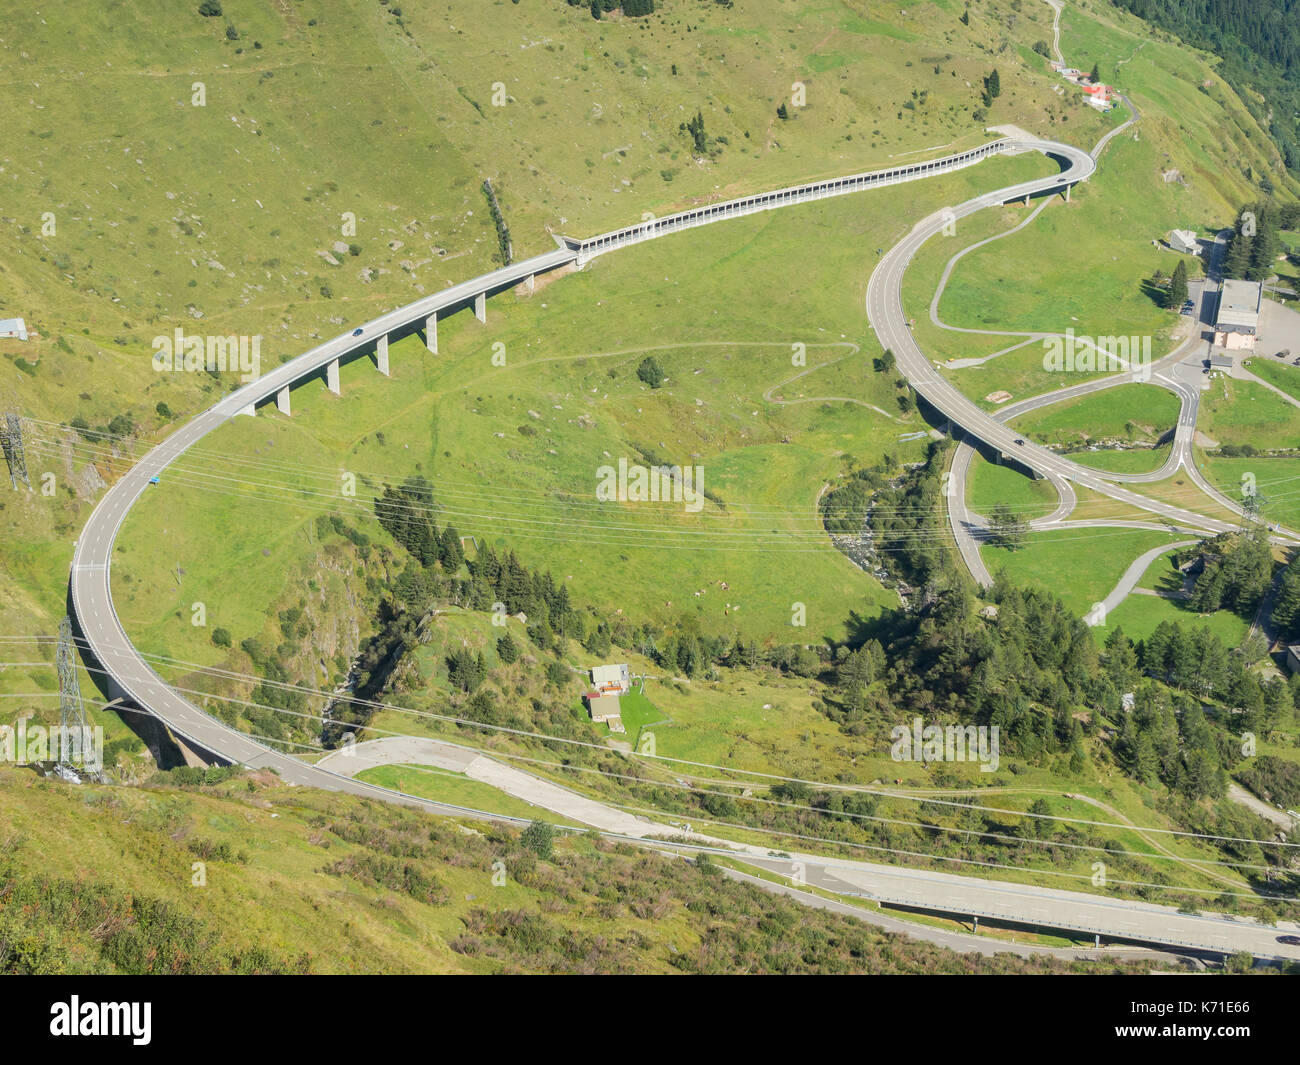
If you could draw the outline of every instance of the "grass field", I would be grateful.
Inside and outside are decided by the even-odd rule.
[[[996,465],[977,455],[972,461],[967,482],[967,504],[973,510],[987,517],[998,503],[1008,506],[1019,517],[1028,520],[1046,515],[1055,509],[1058,499],[1056,492],[1046,480],[1034,479],[1009,466]]]
[[[1126,635],[1135,641],[1148,638],[1162,621],[1175,621],[1185,629],[1207,627],[1229,647],[1234,647],[1241,642],[1250,627],[1247,621],[1227,611],[1218,611],[1208,615],[1197,614],[1187,609],[1181,602],[1160,597],[1137,594],[1132,594],[1107,615],[1106,624],[1095,627],[1098,638],[1103,641],[1114,628],[1121,627]],[[1158,561],[1155,566],[1168,565],[1162,561]]]
[[[1203,459],[1208,478],[1229,498],[1241,500],[1244,485],[1252,481],[1261,501],[1261,514],[1267,520],[1277,522],[1294,529],[1300,524],[1300,459],[1276,457],[1230,458],[1216,456]]]
[[[1110,592],[1133,560],[1147,550],[1175,539],[1172,535],[1156,531],[1096,528],[1029,534],[1022,550],[1014,551],[986,546],[980,548],[986,565],[995,575],[1004,570],[1018,583],[1033,584],[1058,594],[1067,605],[1081,617]]]
[[[1156,448],[1138,448],[1118,450],[1099,449],[1095,451],[1087,450],[1070,452],[1068,456],[1072,461],[1091,468],[1119,473],[1144,473],[1159,470],[1168,459],[1170,451],[1168,446]]]
[[[1244,366],[1252,373],[1285,392],[1300,402],[1300,368],[1290,362],[1271,358],[1258,357],[1245,360]]]
[[[1134,640],[1146,638],[1162,620],[1172,620],[1186,628],[1207,626],[1230,647],[1239,644],[1249,629],[1249,622],[1226,609],[1201,615],[1189,609],[1184,600],[1140,594],[1136,590],[1107,617],[1106,625],[1098,626],[1099,633],[1105,634],[1114,626],[1122,626],[1126,634]],[[1137,588],[1176,594],[1184,585],[1184,575],[1173,566],[1171,556],[1164,555],[1152,562],[1139,581]]]
[[[637,750],[644,730],[649,726],[667,725],[671,723],[667,715],[656,707],[646,695],[637,690],[633,690],[620,697],[620,717],[624,727],[627,741]]]
[[[1218,376],[1203,400],[1197,427],[1221,444],[1248,444],[1260,449],[1294,446],[1300,439],[1300,409],[1255,382],[1234,380],[1226,376]]]
[[[1135,443],[1153,443],[1174,426],[1179,410],[1178,397],[1162,388],[1139,383],[1115,386],[1082,398],[1033,411],[1013,420],[1012,425],[1021,432],[1048,444],[1073,445],[1104,441]]]
[[[261,569],[289,569],[314,548],[309,526],[321,510],[336,509],[359,522],[367,494],[416,472],[432,478],[442,521],[553,572],[579,601],[648,619],[788,639],[792,602],[807,604],[808,636],[840,638],[851,611],[875,610],[894,598],[828,544],[814,506],[822,486],[853,462],[917,459],[924,443],[897,440],[921,422],[898,412],[893,381],[871,370],[872,343],[863,333],[859,301],[872,265],[860,247],[902,233],[901,204],[940,203],[999,176],[996,161],[918,190],[887,190],[724,223],[704,241],[693,234],[631,248],[542,288],[530,300],[507,296],[490,304],[487,329],[465,314],[440,324],[440,356],[430,356],[416,337],[392,345],[392,381],[360,362],[343,367],[341,399],[314,382],[294,392],[292,419],[269,412],[223,427],[131,513],[119,554],[124,616],[133,630],[185,620],[195,598],[216,605],[232,594],[223,575],[246,563],[250,579],[230,609],[241,630],[258,625],[279,587]],[[647,451],[702,468],[710,499],[697,514],[676,505],[597,502],[595,494],[601,465],[644,462]],[[650,390],[635,377],[635,368],[651,352],[669,377],[663,388]],[[362,504],[340,496],[343,472],[358,475]],[[807,366],[791,366],[794,342],[807,344]],[[228,472],[208,477],[209,463],[232,455]],[[796,293],[785,280],[792,269],[805,279]],[[506,366],[491,363],[495,344],[504,345]],[[162,538],[170,559],[152,548]]]

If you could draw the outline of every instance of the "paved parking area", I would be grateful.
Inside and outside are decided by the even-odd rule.
[[[1255,353],[1257,357],[1273,358],[1276,352],[1288,349],[1291,353],[1286,360],[1289,362],[1300,356],[1300,312],[1271,300],[1265,300],[1262,305]]]

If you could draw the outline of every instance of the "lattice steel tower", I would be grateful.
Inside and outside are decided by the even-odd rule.
[[[78,744],[82,762],[87,762],[85,746],[93,741],[80,690],[77,669],[77,657],[70,620],[65,616],[60,623],[56,660],[59,686],[61,731],[59,759],[60,764],[72,765],[67,750],[68,736],[79,737]]]
[[[31,486],[26,466],[22,439],[21,420],[15,412],[5,412],[3,423],[0,423],[0,443],[10,472],[12,488],[17,489],[19,479],[30,488]]]

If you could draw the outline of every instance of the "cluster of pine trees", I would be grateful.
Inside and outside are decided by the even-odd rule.
[[[708,152],[709,142],[705,129],[702,112],[698,111],[696,115],[686,123],[680,124],[679,130],[687,133],[692,139],[693,149],[697,155],[703,155]]]
[[[1234,763],[1233,742],[1223,730],[1212,728],[1197,700],[1182,698],[1176,708],[1173,694],[1155,685],[1143,685],[1132,712],[1124,714],[1114,745],[1116,761],[1130,776],[1149,786],[1159,783],[1192,799],[1219,798],[1225,794],[1227,786],[1225,763]]]
[[[995,67],[983,80],[982,102],[986,109],[991,106],[994,100],[1001,95],[1000,76]]]
[[[1253,526],[1248,529],[1222,534],[1202,542],[1197,549],[1204,561],[1204,567],[1194,583],[1188,605],[1197,613],[1211,613],[1223,608],[1243,616],[1251,618],[1267,591],[1272,579],[1273,563],[1266,531],[1260,526]]]
[[[1235,715],[1234,719],[1244,729],[1262,732],[1289,721],[1294,711],[1294,698],[1290,686],[1280,678],[1261,680],[1241,654],[1230,648],[1205,625],[1187,629],[1175,621],[1163,621],[1139,648],[1140,663],[1146,673],[1181,691],[1220,703]]]
[[[447,572],[454,572],[465,559],[460,537],[454,526],[448,526],[440,532],[434,517],[435,508],[432,484],[426,478],[417,475],[409,478],[396,488],[386,485],[374,504],[376,517],[380,525],[426,567],[440,563]]]
[[[956,572],[943,527],[942,478],[948,450],[955,445],[949,437],[929,443],[924,463],[907,470],[900,483],[883,486],[876,495],[872,521],[878,548],[898,573],[914,584],[947,587],[962,580]]]
[[[1300,637],[1300,552],[1297,552],[1283,571],[1280,579],[1278,593],[1273,606],[1272,619],[1280,635],[1290,642]]]
[[[488,203],[490,215],[493,221],[497,234],[500,258],[503,265],[510,265],[513,261],[513,251],[511,237],[496,195],[489,179],[484,179],[482,188]]]
[[[600,19],[602,15],[621,9],[623,15],[629,17],[641,17],[652,14],[655,10],[654,0],[566,0],[569,6],[589,8],[593,18]]]
[[[1096,707],[1118,712],[1123,682],[1103,670],[1100,653],[1087,626],[1054,594],[1040,589],[1016,587],[999,578],[989,594],[996,611],[986,617],[976,613],[970,592],[962,585],[937,594],[920,611],[893,610],[868,627],[865,636],[879,642],[885,654],[871,658],[881,663],[880,682],[871,692],[863,707],[904,720],[916,713],[928,718],[998,726],[1009,748],[1030,759],[1075,735],[1071,715]]]
[[[1266,280],[1275,273],[1277,256],[1284,250],[1279,231],[1294,229],[1300,222],[1300,204],[1280,205],[1270,200],[1245,205],[1239,213],[1225,259],[1223,269],[1225,277],[1255,281]]]
[[[893,610],[865,626],[858,646],[838,649],[832,673],[836,698],[825,703],[828,714],[853,734],[880,732],[920,714],[926,721],[999,726],[1003,752],[1032,762],[1067,755],[1071,773],[1086,768],[1085,737],[1102,717],[1143,733],[1155,717],[1168,735],[1154,744],[1162,765],[1153,773],[1147,748],[1116,747],[1117,762],[1144,782],[1161,781],[1194,797],[1223,795],[1224,770],[1239,761],[1240,732],[1264,733],[1294,723],[1295,687],[1280,678],[1264,679],[1206,626],[1188,629],[1172,621],[1163,622],[1147,640],[1136,644],[1117,627],[1100,650],[1087,626],[1050,591],[1015,587],[1000,578],[989,594],[995,609],[978,613],[968,592],[959,586],[934,595],[920,611]],[[1214,743],[1203,744],[1203,702],[1215,707]],[[1167,715],[1195,706],[1169,734]],[[1124,709],[1124,695],[1134,695],[1137,719]]]

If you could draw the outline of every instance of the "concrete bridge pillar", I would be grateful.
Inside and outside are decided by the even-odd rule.
[[[376,354],[378,371],[382,374],[386,376],[390,375],[389,362],[388,337],[386,334],[379,337],[377,344]]]
[[[250,403],[236,412],[237,417],[238,415],[256,416],[255,405]]]
[[[486,323],[486,293],[481,293],[474,298],[473,307],[475,317],[482,323]]]
[[[426,346],[430,353],[434,354],[438,354],[437,312],[427,316],[425,325],[426,341]]]
[[[334,359],[327,365],[326,372],[327,388],[337,395],[341,394],[339,380],[339,363],[338,359]]]
[[[1065,202],[1070,203],[1070,194],[1071,186],[1067,184],[1064,191]]]
[[[529,274],[524,282],[525,285],[530,296],[535,293],[535,274]]]
[[[276,395],[276,402],[278,410],[286,416],[291,416],[290,399],[290,390],[289,386],[285,386],[278,391]]]

